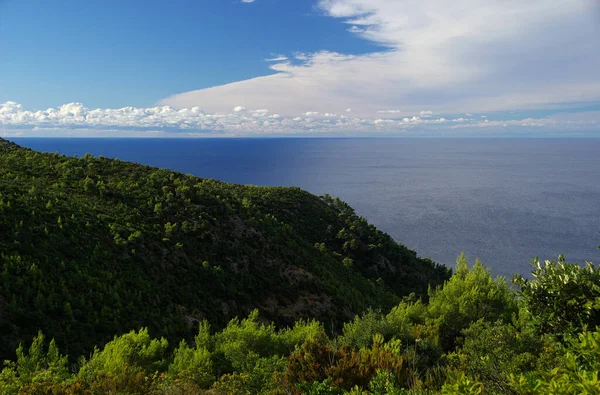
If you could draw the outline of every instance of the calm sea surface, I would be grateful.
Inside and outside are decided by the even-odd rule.
[[[86,153],[121,159],[240,184],[299,186],[313,193],[338,196],[356,209],[357,213],[421,255],[451,266],[460,252],[465,251],[471,260],[479,256],[496,274],[510,276],[514,273],[528,274],[530,268],[529,259],[535,256],[548,260],[563,252],[569,261],[592,261],[600,264],[600,252],[596,248],[600,243],[600,140],[522,139],[474,140],[462,139],[206,139],[190,140],[156,139],[13,139],[19,144],[33,149],[81,156]]]

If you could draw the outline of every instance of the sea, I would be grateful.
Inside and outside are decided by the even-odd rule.
[[[459,253],[464,252],[472,264],[477,257],[496,275],[512,278],[515,272],[526,276],[531,272],[531,259],[537,256],[542,260],[553,259],[563,253],[569,262],[600,261],[600,161],[600,139],[446,139],[358,138],[148,139],[20,138],[11,141],[36,150],[81,156],[87,153],[125,160],[233,183],[275,186],[297,186],[317,195],[328,194],[340,198],[354,207],[358,214],[422,256],[453,267]]]

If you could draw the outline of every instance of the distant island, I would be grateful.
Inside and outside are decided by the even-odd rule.
[[[403,246],[356,214],[352,208],[337,198],[316,196],[297,188],[234,185],[123,161],[88,155],[78,158],[33,151],[0,139],[0,357],[6,361],[0,376],[0,393],[131,394],[495,394],[600,393],[600,270],[592,264],[582,267],[563,260],[536,264],[532,281],[517,276],[512,287],[503,278],[494,278],[478,261],[470,268],[464,256],[459,257],[455,273]]]

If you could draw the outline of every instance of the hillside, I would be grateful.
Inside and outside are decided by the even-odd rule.
[[[333,328],[370,307],[387,310],[411,293],[426,297],[429,285],[436,286],[450,277],[448,269],[418,255],[369,224],[339,199],[315,196],[299,189],[234,185],[127,162],[88,155],[80,159],[29,150],[0,139],[0,359],[13,358],[18,341],[30,341],[40,329],[73,358],[87,353],[96,345],[102,345],[116,335],[147,326],[151,335],[190,339],[197,331],[197,323],[205,319],[216,328],[223,328],[230,319],[258,308],[262,316],[283,327],[303,318],[314,317]]]

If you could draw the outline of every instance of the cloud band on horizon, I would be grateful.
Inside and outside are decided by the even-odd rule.
[[[597,136],[600,131],[600,112],[588,112],[576,114],[561,114],[548,117],[505,120],[488,120],[486,116],[468,114],[464,116],[447,118],[436,116],[430,111],[424,111],[412,116],[389,118],[369,118],[353,116],[348,111],[341,114],[308,112],[288,117],[273,113],[265,109],[252,110],[238,105],[226,114],[213,114],[204,112],[200,108],[180,109],[164,106],[149,108],[126,107],[118,109],[90,109],[79,103],[71,103],[59,107],[36,111],[26,110],[19,104],[12,102],[0,104],[0,136],[101,136],[105,135],[153,137],[248,136],[283,136],[287,135],[308,136],[361,136],[376,135],[399,136],[458,136],[471,135],[475,132],[482,136],[500,132],[508,136],[523,130],[535,130],[538,137],[568,135],[573,132],[584,132]]]

